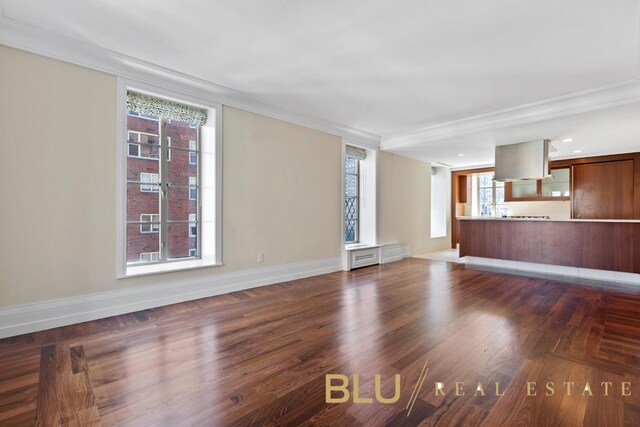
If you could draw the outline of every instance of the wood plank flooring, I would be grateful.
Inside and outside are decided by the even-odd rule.
[[[390,264],[324,275],[0,340],[0,425],[253,426],[259,425],[350,426],[517,426],[640,426],[640,289],[613,289],[466,269],[461,265],[413,258]],[[346,403],[325,403],[325,374],[348,374],[350,398]],[[388,398],[394,395],[396,374],[400,375],[400,399],[394,403],[377,403],[373,375],[381,374],[380,395]],[[354,403],[353,374],[359,374],[359,397],[373,397],[373,403]],[[455,395],[455,382],[464,383],[464,395]],[[435,395],[435,382],[443,383],[444,395]],[[528,383],[534,382],[535,396],[527,396]],[[627,383],[632,395],[623,397],[622,386]],[[422,386],[416,387],[424,367],[426,372]],[[547,383],[553,382],[554,395],[548,396]],[[606,397],[602,383],[612,383]],[[593,397],[584,391],[588,381]],[[485,397],[477,390],[481,383]]]

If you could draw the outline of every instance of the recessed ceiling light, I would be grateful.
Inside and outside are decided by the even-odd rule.
[[[458,157],[462,157],[466,154],[462,153],[457,154]]]
[[[582,153],[582,150],[574,150],[573,153]]]
[[[567,139],[563,139],[562,142],[565,143],[569,143],[573,141],[573,139],[571,138],[565,138]]]

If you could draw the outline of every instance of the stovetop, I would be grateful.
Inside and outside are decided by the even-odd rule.
[[[505,218],[524,219],[550,219],[550,217],[548,216],[544,216],[524,215],[516,215],[510,216],[504,215],[501,217]]]

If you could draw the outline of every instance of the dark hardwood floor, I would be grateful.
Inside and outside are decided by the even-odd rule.
[[[0,425],[74,425],[187,426],[323,425],[554,426],[640,426],[640,290],[610,289],[466,269],[460,265],[411,258],[400,262],[299,280],[16,337],[0,341]],[[400,399],[394,403],[354,403],[352,386],[349,402],[325,404],[325,373],[359,375],[359,397],[374,397],[374,374],[381,374],[381,396],[388,398],[394,395],[394,374],[401,375]],[[464,382],[464,396],[455,396],[455,382]],[[535,382],[536,396],[527,396],[527,382]],[[434,394],[436,382],[444,383],[444,396]],[[574,382],[570,396],[566,392],[564,382]],[[553,382],[554,394],[548,397],[547,382]],[[631,396],[622,396],[622,387],[630,387]],[[606,397],[602,383],[612,383]],[[588,381],[593,397],[584,391]],[[499,397],[495,392],[495,382],[499,382]],[[477,389],[481,382],[485,397]]]

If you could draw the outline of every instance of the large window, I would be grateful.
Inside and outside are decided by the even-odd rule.
[[[431,180],[431,221],[430,238],[436,238],[445,237],[447,234],[447,209],[448,177],[450,173],[448,169],[443,167],[432,167]]]
[[[125,243],[126,274],[142,274],[150,272],[219,264],[220,260],[219,229],[219,159],[216,137],[219,124],[217,109],[205,109],[129,91],[127,95],[126,136],[126,152]],[[203,128],[212,112],[215,117]]]
[[[345,158],[345,198],[344,202],[345,226],[345,243],[349,244],[358,242],[359,234],[359,223],[358,219],[359,215],[359,160],[348,155]]]
[[[482,174],[477,176],[478,182],[478,212],[480,216],[502,216],[508,214],[508,208],[504,198],[504,182],[497,182],[493,181],[493,174]]]

